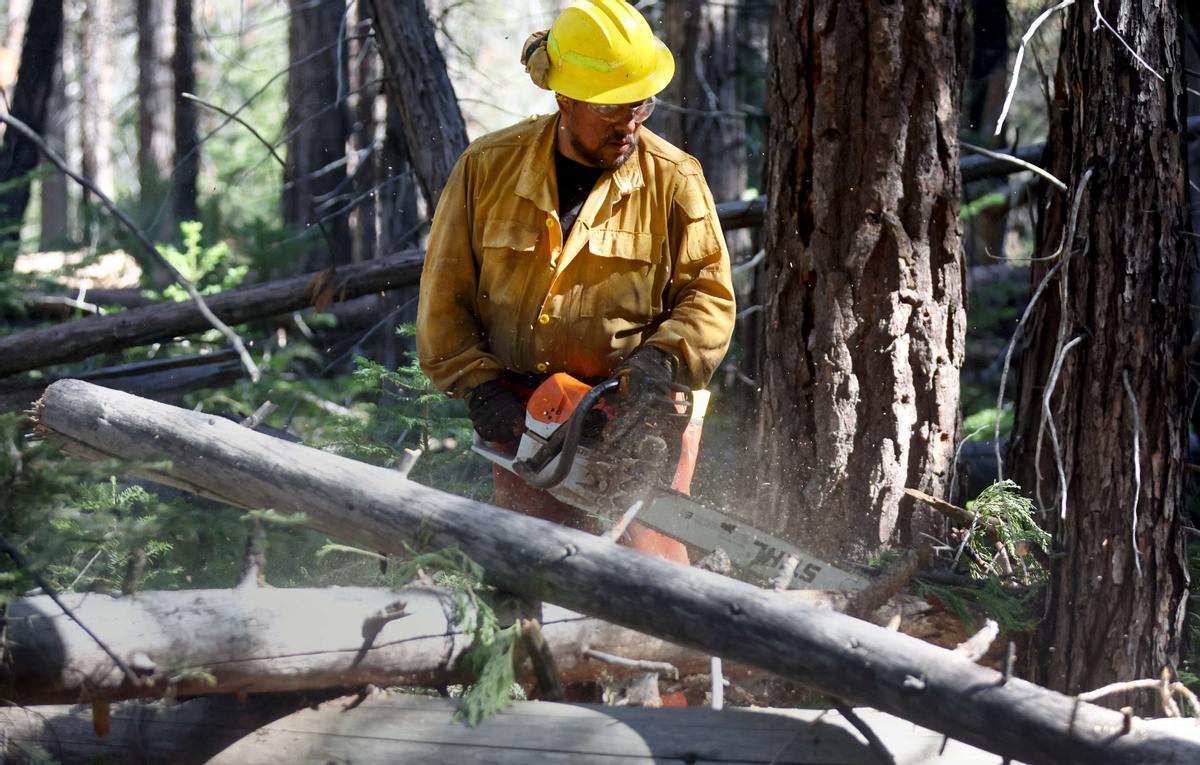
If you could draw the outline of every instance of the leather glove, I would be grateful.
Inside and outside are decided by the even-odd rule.
[[[658,393],[666,393],[674,379],[673,356],[655,346],[645,345],[637,350],[615,368],[615,376],[626,376],[622,390],[636,396]]]
[[[515,443],[524,431],[526,406],[516,395],[495,379],[483,383],[473,389],[467,399],[469,415],[475,430],[484,441],[506,444]]]

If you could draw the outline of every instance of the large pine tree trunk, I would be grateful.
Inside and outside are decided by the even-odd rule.
[[[1038,285],[1053,271],[1035,307],[1021,371],[1011,452],[1013,475],[1047,512],[1061,556],[1053,569],[1049,607],[1035,647],[1041,650],[1040,677],[1052,687],[1073,692],[1119,680],[1158,675],[1164,666],[1176,666],[1188,571],[1179,524],[1185,507],[1187,409],[1186,338],[1189,274],[1182,100],[1183,92],[1179,19],[1174,6],[1130,0],[1103,0],[1099,10],[1147,63],[1139,64],[1116,36],[1097,21],[1092,3],[1076,4],[1067,17],[1058,67],[1047,156],[1051,170],[1070,186],[1067,194],[1052,193],[1038,234],[1039,254],[1048,258],[1033,264],[1032,283]]]
[[[338,100],[348,89],[346,51],[337,47],[339,31],[345,6],[340,0],[290,0],[289,58],[293,63],[325,48],[324,53],[292,69],[288,81],[288,112],[286,126],[289,134],[283,200],[284,221],[299,231],[316,228],[307,238],[312,246],[295,266],[298,273],[332,265],[348,263],[351,259],[351,243],[346,214],[330,215],[346,204],[333,198],[344,192],[346,201],[353,196],[347,186],[345,165],[336,163],[345,158],[348,130],[346,105]]]
[[[32,0],[21,55],[17,81],[10,103],[10,113],[39,134],[43,133],[63,32],[63,0]],[[39,152],[34,144],[13,130],[6,130],[0,149],[0,219],[0,270],[11,270],[19,243],[20,228],[30,196],[29,183],[9,184],[35,170],[40,158]]]
[[[909,542],[915,522],[901,492],[908,486],[941,496],[947,486],[958,426],[959,373],[965,332],[957,143],[962,3],[870,3],[848,6],[828,0],[784,0],[777,19],[770,110],[765,335],[761,367],[760,447],[764,468],[765,517],[758,520],[831,555],[862,559],[894,540]]]
[[[175,47],[172,58],[174,106],[173,118],[174,134],[175,170],[172,187],[173,214],[176,221],[197,220],[199,216],[197,189],[200,161],[196,103],[181,96],[185,93],[195,93],[196,86],[193,12],[193,0],[175,0],[174,14],[175,22]]]
[[[375,32],[387,79],[386,89],[389,100],[396,109],[413,166],[424,197],[433,209],[455,162],[467,145],[466,127],[442,55],[436,41],[434,27],[425,3],[418,0],[402,0],[398,2],[365,1],[375,23]]]

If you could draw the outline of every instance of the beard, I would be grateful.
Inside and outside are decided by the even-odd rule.
[[[572,150],[590,166],[610,170],[619,168],[636,152],[640,139],[640,131],[626,136],[614,133],[606,134],[604,143],[596,147],[589,147],[582,145],[573,135],[567,134]],[[613,145],[624,139],[630,142],[614,156],[610,153],[617,147]]]

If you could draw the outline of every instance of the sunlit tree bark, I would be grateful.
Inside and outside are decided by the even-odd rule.
[[[1187,564],[1180,524],[1186,508],[1188,394],[1187,315],[1191,248],[1188,242],[1181,21],[1175,6],[1136,0],[1106,0],[1072,6],[1066,19],[1055,84],[1047,158],[1050,169],[1069,186],[1066,194],[1050,191],[1036,240],[1042,259],[1032,264],[1032,286],[1047,282],[1032,313],[1020,375],[1010,462],[1012,473],[1046,511],[1060,558],[1055,559],[1047,613],[1034,647],[1039,653],[1039,679],[1051,687],[1073,693],[1119,680],[1154,676],[1177,663],[1186,600]],[[1105,22],[1136,50],[1140,64]]]
[[[902,496],[906,486],[941,495],[946,489],[959,426],[958,395],[965,328],[957,140],[961,78],[962,3],[868,2],[849,6],[832,0],[782,0],[776,20],[769,111],[765,342],[760,364],[761,393],[759,450],[762,461],[763,523],[810,547],[838,556],[863,559],[892,542],[911,543],[920,524]]]

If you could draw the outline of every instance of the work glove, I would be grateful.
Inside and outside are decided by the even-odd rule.
[[[647,345],[638,349],[614,369],[614,376],[620,379],[619,395],[614,407],[615,421],[604,430],[603,437],[607,444],[616,444],[625,449],[633,448],[639,438],[632,438],[632,434],[639,433],[673,411],[672,406],[673,393],[671,387],[674,375],[672,365],[673,357],[656,347]]]
[[[483,383],[473,389],[467,399],[469,415],[475,430],[484,441],[511,444],[517,442],[524,430],[526,406],[515,394],[495,379]]]
[[[673,357],[666,352],[654,346],[646,345],[637,350],[614,369],[615,376],[622,379],[622,392],[638,397],[660,395],[668,395],[674,378]]]

